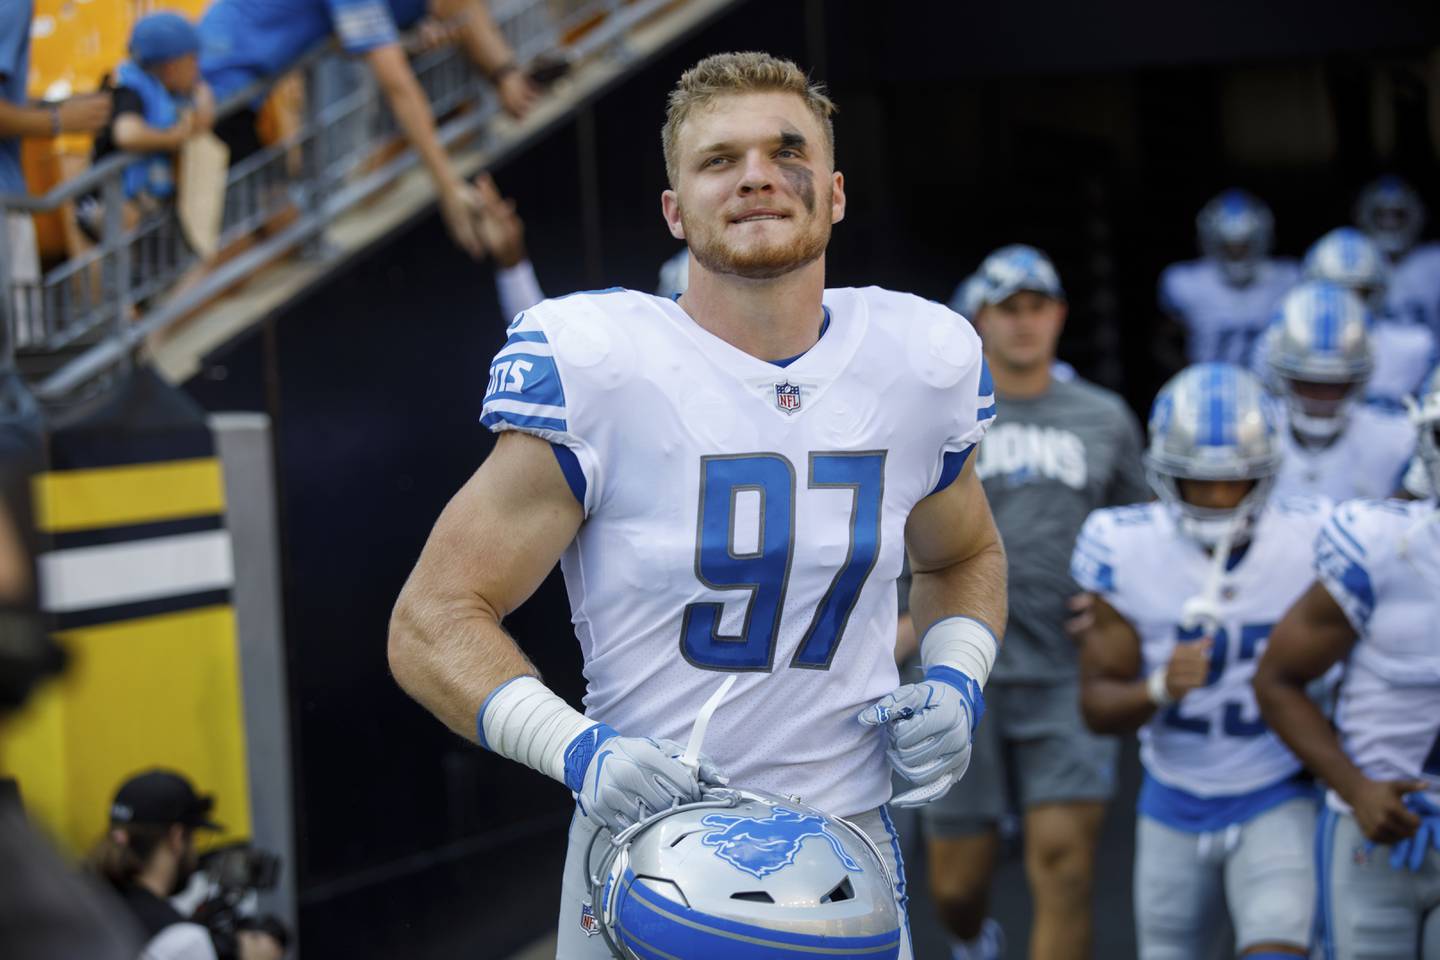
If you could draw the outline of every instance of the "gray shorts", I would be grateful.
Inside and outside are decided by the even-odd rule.
[[[1296,797],[1227,830],[1201,834],[1180,831],[1142,815],[1137,819],[1134,876],[1134,902],[1139,956],[1145,960],[1193,960],[1214,955],[1214,940],[1223,928],[1222,897],[1235,931],[1235,954],[1262,943],[1281,943],[1308,948],[1311,939],[1316,895],[1314,844],[1317,805],[1313,800]]]
[[[991,830],[1009,811],[1008,795],[1012,784],[1020,810],[1051,803],[1106,801],[1112,796],[1119,745],[1115,738],[1090,733],[1079,712],[1079,684],[1028,684],[995,682],[985,689],[986,711],[975,736],[970,766],[961,781],[941,798],[920,810],[928,835],[940,837],[970,835]]]
[[[1391,846],[1379,844],[1370,850],[1352,815],[1323,810],[1318,831],[1321,893],[1321,939],[1319,957],[1330,960],[1440,960],[1440,850],[1431,849],[1418,872],[1390,867]]]
[[[593,832],[589,820],[576,813],[571,822],[566,863],[563,876],[558,931],[557,960],[613,960],[613,956],[592,923],[584,920],[590,904],[585,853],[589,848]],[[913,960],[908,917],[908,894],[899,836],[886,808],[882,807],[846,819],[866,833],[884,857],[895,885],[895,894],[903,922],[898,960]]]

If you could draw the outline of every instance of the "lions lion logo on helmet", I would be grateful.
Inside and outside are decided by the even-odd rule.
[[[716,855],[737,868],[757,878],[776,872],[793,863],[807,837],[818,837],[827,841],[848,871],[863,872],[863,868],[846,851],[837,837],[830,833],[823,818],[816,815],[801,814],[778,805],[770,817],[760,818],[714,814],[702,818],[701,825],[718,828],[703,835],[700,842],[715,849]]]

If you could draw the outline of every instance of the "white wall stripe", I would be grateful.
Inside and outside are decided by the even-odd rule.
[[[233,564],[229,531],[220,530],[56,551],[43,555],[37,560],[42,608],[50,612],[61,613],[229,588],[233,583]]]

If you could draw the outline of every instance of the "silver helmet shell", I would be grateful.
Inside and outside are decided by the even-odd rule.
[[[1313,281],[1300,284],[1285,296],[1266,339],[1266,365],[1273,387],[1285,401],[1290,425],[1300,436],[1317,442],[1331,440],[1344,430],[1351,406],[1361,397],[1374,367],[1373,350],[1369,332],[1370,316],[1360,299],[1346,288],[1330,283]],[[1346,392],[1329,400],[1304,395],[1306,384],[1342,385]]]
[[[858,827],[795,800],[752,790],[720,790],[701,801],[660,812],[610,838],[597,833],[602,855],[591,854],[591,904],[607,945],[620,959],[672,956],[703,960],[749,956],[812,958],[819,953],[888,960],[898,957],[902,921],[892,878],[882,854]]]
[[[1263,262],[1272,249],[1274,229],[1273,215],[1265,203],[1247,191],[1231,188],[1216,196],[1201,209],[1196,220],[1198,242],[1202,253],[1217,262],[1227,281],[1236,286],[1244,286],[1254,281]]]
[[[1145,463],[1151,486],[1175,516],[1182,531],[1208,548],[1228,538],[1232,545],[1244,541],[1249,526],[1267,499],[1282,460],[1279,413],[1257,377],[1236,365],[1206,362],[1183,369],[1161,388],[1152,407]],[[1255,480],[1254,488],[1234,510],[1222,510],[1200,507],[1186,501],[1180,490],[1180,480]]]
[[[665,260],[660,267],[656,295],[672,299],[683,294],[688,287],[689,251],[686,247]]]
[[[1407,252],[1416,242],[1424,225],[1426,212],[1423,202],[1411,186],[1399,177],[1387,175],[1369,183],[1358,196],[1355,209],[1355,222],[1377,245],[1389,257],[1396,258]]]
[[[1428,477],[1431,497],[1440,497],[1440,367],[1436,367],[1426,379],[1417,397],[1408,403],[1411,419],[1418,431],[1416,455],[1422,464]]]
[[[1390,277],[1389,263],[1380,248],[1362,231],[1349,227],[1341,227],[1328,232],[1313,244],[1307,252],[1303,262],[1304,279],[1325,281],[1349,288],[1361,298],[1372,312],[1379,312],[1384,308]]]

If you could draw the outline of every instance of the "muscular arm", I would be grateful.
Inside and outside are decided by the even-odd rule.
[[[1088,727],[1098,733],[1116,734],[1134,732],[1150,719],[1157,708],[1151,699],[1143,676],[1140,639],[1132,625],[1101,597],[1093,599],[1093,622],[1083,634],[1080,659],[1081,677],[1081,710]]]
[[[1290,609],[1272,631],[1254,677],[1253,686],[1265,722],[1311,770],[1348,799],[1365,778],[1346,755],[1330,723],[1307,694],[1305,687],[1347,656],[1356,641],[1355,629],[1323,584],[1316,582]]]
[[[974,472],[975,457],[970,458],[957,479],[949,487],[922,500],[911,512],[904,530],[912,575],[910,610],[915,634],[921,636],[936,621],[956,615],[971,617],[987,625],[998,640],[1004,636],[1007,616],[1007,570],[1004,549],[981,484]]]
[[[535,591],[576,534],[583,516],[547,442],[509,431],[501,435],[492,454],[444,509],[397,601],[390,623],[388,653],[391,670],[402,688],[457,733],[476,741],[476,714],[488,694],[506,680],[519,675],[536,675],[536,671],[501,624],[504,618]]]

